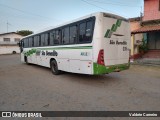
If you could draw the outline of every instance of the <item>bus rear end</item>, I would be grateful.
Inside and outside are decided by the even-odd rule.
[[[129,67],[129,63],[130,45],[130,29],[129,22],[125,19],[116,15],[108,14],[103,13],[102,15],[101,13],[101,26],[100,28],[102,32],[100,45],[97,56],[97,61],[98,62],[94,63],[94,74],[104,74],[113,72],[117,72],[128,69]]]

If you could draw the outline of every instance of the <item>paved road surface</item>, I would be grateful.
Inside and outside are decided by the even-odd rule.
[[[66,73],[57,76],[53,75],[48,68],[38,66],[34,65],[28,65],[21,63],[19,55],[1,55],[0,58],[0,110],[6,111],[10,110],[14,111],[17,110],[23,111],[27,110],[34,111],[63,111],[61,110],[68,111],[82,111],[80,110],[87,111],[128,111],[126,110],[135,111],[144,111],[156,111],[160,110],[160,68],[157,67],[139,66],[134,65],[128,70],[120,72],[108,74],[109,75],[94,76]],[[58,119],[75,120],[75,118],[57,118]],[[112,120],[120,120],[117,118],[108,118]],[[107,118],[94,118],[95,119],[102,119],[106,120]],[[92,120],[92,118],[82,118],[88,120]],[[52,118],[45,118],[48,119],[54,119]],[[81,118],[76,118],[77,119],[83,119]]]

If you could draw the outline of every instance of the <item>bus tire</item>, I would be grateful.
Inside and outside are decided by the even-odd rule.
[[[28,64],[29,64],[28,61],[27,56],[25,56],[24,59],[25,63]]]
[[[12,54],[16,54],[16,51],[13,51]]]
[[[60,70],[58,70],[58,66],[56,60],[52,60],[50,63],[50,67],[53,74],[55,75],[59,75],[60,74]]]

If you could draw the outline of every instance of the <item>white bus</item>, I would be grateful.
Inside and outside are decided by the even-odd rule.
[[[23,38],[20,43],[21,55],[21,61],[28,63],[35,64],[51,68],[52,73],[56,75],[64,71],[73,73],[77,73],[95,75],[105,74],[117,71],[120,71],[128,69],[130,65],[129,63],[130,41],[130,29],[128,20],[122,17],[108,13],[98,12],[67,23],[39,33],[33,34]]]

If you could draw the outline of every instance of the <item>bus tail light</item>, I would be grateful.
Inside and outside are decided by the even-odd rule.
[[[104,62],[104,50],[102,49],[99,51],[97,63],[101,65],[105,65]]]

